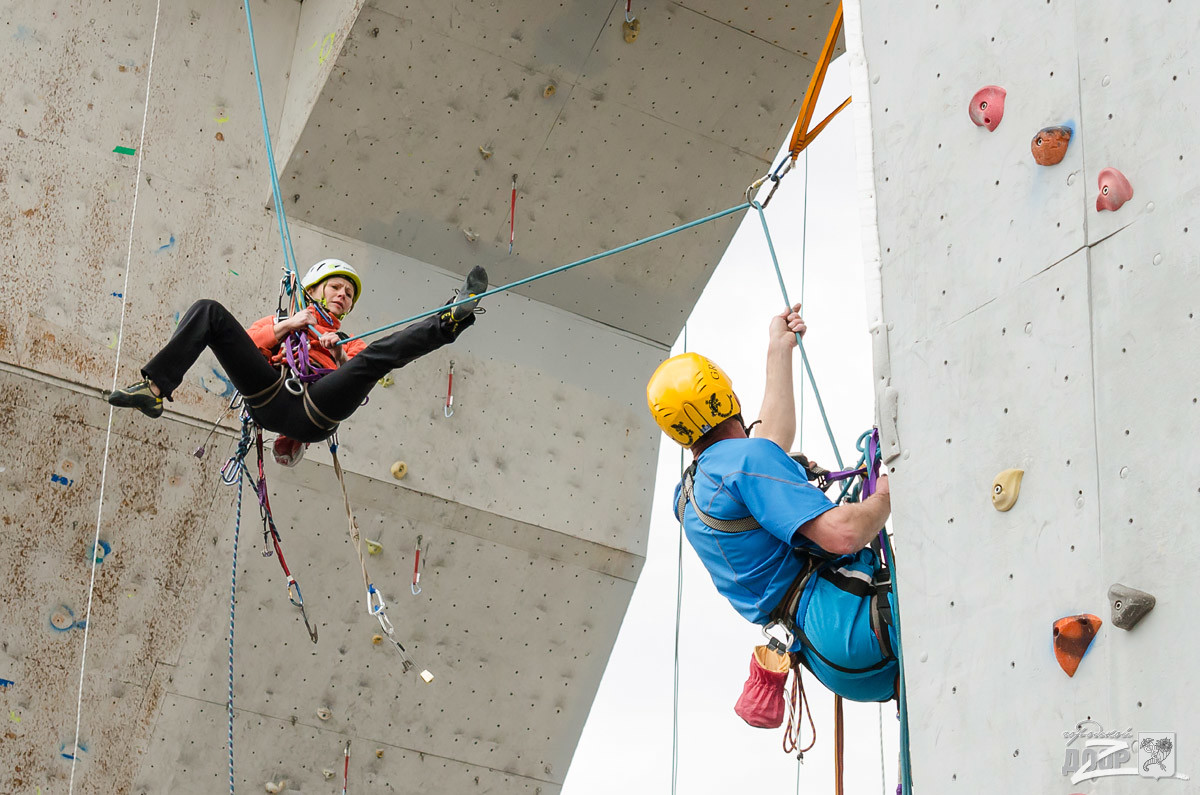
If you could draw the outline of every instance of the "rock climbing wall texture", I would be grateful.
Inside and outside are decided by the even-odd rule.
[[[1193,350],[1200,341],[1200,267],[1192,245],[1200,199],[1189,164],[1200,155],[1200,124],[1192,114],[1200,71],[1192,42],[1200,25],[1196,6],[1166,1],[1142,6],[1135,26],[1119,2],[922,3],[916,6],[857,0],[845,8],[857,119],[866,244],[875,287],[869,297],[877,340],[875,369],[882,407],[890,393],[895,403],[893,508],[901,575],[915,786],[921,792],[1077,791],[1105,770],[1096,792],[1146,792],[1144,776],[1189,775],[1200,696],[1180,678],[1178,661],[1197,654],[1196,640],[1179,631],[1190,614],[1190,562],[1199,550],[1190,516],[1200,505],[1200,465],[1181,442],[1200,432]],[[1117,583],[1153,594],[1155,608],[1128,631],[1111,621],[1109,590]],[[1141,741],[1171,732],[1175,757],[1149,761]],[[1082,723],[1083,732],[1120,732],[1121,749],[1101,761],[1106,746],[1094,738],[1064,736]],[[1095,627],[1095,639],[1072,648],[1066,635]],[[1024,470],[1019,482],[997,476],[1008,469]],[[1162,791],[1182,792],[1188,784],[1170,780]]]
[[[228,601],[236,489],[220,485],[219,469],[234,447],[235,421],[208,432],[235,389],[216,358],[204,353],[158,421],[128,410],[112,417],[101,398],[114,379],[129,384],[197,297],[217,298],[246,323],[274,311],[282,261],[243,5],[163,2],[155,36],[155,3],[11,1],[0,20],[0,251],[14,298],[1,303],[0,616],[0,792],[55,793],[89,793],[208,793],[225,790]],[[371,616],[328,451],[315,445],[295,470],[265,465],[285,551],[319,640],[311,643],[274,556],[266,557],[253,495],[242,505],[235,656],[235,785],[239,791],[340,792],[345,743],[350,740],[350,792],[558,792],[643,561],[659,434],[643,409],[645,377],[664,356],[738,223],[731,217],[603,263],[495,297],[463,339],[394,373],[340,431],[340,458],[368,549],[367,565],[406,647],[433,682],[407,672]],[[330,255],[350,260],[368,284],[345,330],[358,333],[445,303],[471,264],[486,263],[496,286],[741,203],[744,187],[764,172],[795,112],[833,8],[831,0],[726,9],[717,4],[653,2],[641,5],[637,42],[625,42],[623,4],[566,4],[252,0],[263,93],[299,268]],[[508,254],[512,173],[519,174],[515,248]],[[421,591],[411,585],[419,546]]]

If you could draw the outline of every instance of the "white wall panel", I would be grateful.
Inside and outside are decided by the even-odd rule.
[[[1090,719],[1109,730],[1177,732],[1178,772],[1195,777],[1187,754],[1197,697],[1177,674],[1195,643],[1178,632],[1188,611],[1197,471],[1185,442],[1200,430],[1192,352],[1199,341],[1193,227],[1200,198],[1185,165],[1196,155],[1190,107],[1196,64],[1191,45],[1200,15],[1185,3],[1154,3],[1131,24],[1126,5],[1114,3],[923,4],[919,10],[871,1],[846,11],[864,35],[848,39],[857,86],[869,87],[872,159],[863,191],[868,242],[880,250],[882,323],[876,361],[899,394],[898,427],[903,453],[892,462],[894,521],[900,559],[915,789],[924,792],[1039,790],[1133,793],[1155,786],[1184,793],[1191,784],[1145,781],[1133,755],[1120,776],[1071,784],[1065,732]],[[1050,630],[1056,618],[1092,612],[1105,622],[1073,679],[1054,660]],[[1154,593],[1158,607],[1130,632],[1112,625],[1107,590],[1117,582]],[[1065,161],[1055,167],[1034,166],[1028,143],[1040,126],[1071,123],[1075,130]],[[965,112],[973,92],[989,83],[1007,88],[1004,121],[990,134],[972,125]],[[1135,197],[1117,212],[1096,211],[1097,173],[1112,165],[1132,181]],[[1008,514],[992,509],[988,489],[996,472],[1012,467],[1025,470],[1020,499]]]

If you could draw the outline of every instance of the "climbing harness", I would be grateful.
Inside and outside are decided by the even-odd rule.
[[[423,536],[419,534],[416,541],[415,548],[414,571],[411,586],[411,593],[415,596],[421,593],[420,583],[421,560],[421,549]]]
[[[453,387],[454,361],[450,360],[448,375],[448,382],[446,399],[444,407],[444,416],[448,418],[452,417],[454,412],[453,405]]]
[[[79,741],[82,721],[82,706],[91,618],[90,614],[94,596],[97,566],[103,558],[98,554],[107,476],[107,465],[111,444],[114,407],[110,406],[105,439],[100,479],[96,526],[92,546],[92,561],[85,615],[82,624],[83,634],[74,739],[70,756],[71,761],[68,795],[72,795],[77,761],[80,755]],[[139,198],[150,96],[162,0],[157,0],[148,64],[143,116],[138,146],[133,198],[130,217],[124,283],[121,293],[121,311],[116,339],[112,391],[117,390],[123,339],[123,332],[129,293],[129,282],[135,226]]]
[[[811,589],[816,577],[827,576],[834,565],[846,561],[850,557],[807,548],[797,553],[804,557],[803,567],[774,610],[770,613],[768,623],[761,628],[768,647],[778,654],[787,654],[798,638],[805,649],[834,669],[847,673],[863,673],[883,667],[894,659],[887,638],[887,626],[893,621],[887,597],[891,584],[890,572],[881,566],[879,574],[872,578],[870,608],[871,627],[879,642],[883,655],[881,661],[863,669],[849,669],[832,663],[814,648],[795,619],[800,602]],[[698,464],[694,462],[685,471],[676,506],[676,514],[682,518],[685,505],[689,504],[702,523],[721,533],[737,534],[759,529],[761,524],[752,516],[731,520],[711,517],[698,506],[694,494],[694,480]],[[878,460],[877,442],[872,441],[864,449],[864,440],[876,440],[876,432],[869,431],[860,437],[859,444],[863,454],[858,466],[852,469],[830,472],[805,461],[808,478],[824,484],[826,489],[835,482],[854,479],[868,480]],[[856,501],[864,487],[855,490],[845,489],[837,502]],[[869,463],[868,455],[875,455],[875,463]]]
[[[386,612],[386,603],[381,592],[376,588],[367,571],[360,532],[350,504],[343,470],[337,452],[338,444],[335,436],[328,441],[335,471],[342,491],[344,506],[348,520],[348,531],[359,558],[366,595],[366,604],[368,613],[377,619],[381,628],[400,656],[402,663],[402,671],[407,672],[416,667],[416,663],[396,636],[395,629]],[[419,676],[427,683],[433,682],[434,676],[428,670],[422,669]]]

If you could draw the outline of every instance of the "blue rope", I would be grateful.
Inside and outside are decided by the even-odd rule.
[[[238,477],[237,515],[233,544],[230,598],[230,618],[228,644],[228,697],[227,702],[228,724],[228,753],[229,787],[230,795],[234,795],[235,790],[234,767],[234,647],[237,563],[244,478]]]
[[[228,646],[228,685],[227,704],[228,726],[228,762],[230,795],[234,795],[235,786],[234,769],[234,658],[236,587],[238,552],[243,496],[243,485],[248,476],[245,470],[244,461],[253,441],[251,430],[253,423],[248,413],[243,410],[241,438],[236,450],[223,467],[221,473],[222,480],[227,486],[237,482],[237,505],[232,557]]]
[[[900,735],[901,781],[903,795],[912,795],[912,776],[908,711],[900,611],[900,602],[898,591],[897,567],[893,548],[887,532],[881,532],[891,568],[892,587],[893,617],[897,635],[897,656],[900,675],[900,684],[898,698],[898,706],[900,717]]]
[[[807,374],[839,467],[844,468],[843,461],[828,419],[800,334],[796,333],[796,337],[805,370]],[[779,284],[787,309],[790,310],[792,305],[788,296],[763,209],[762,205],[755,201],[750,204],[758,211]]]
[[[343,340],[337,344],[340,345],[385,331],[447,310],[452,308],[498,294],[512,289],[612,255],[617,254],[746,209],[753,205],[747,202],[627,244],[487,291],[480,294],[435,308]]]
[[[277,219],[286,268],[299,282],[299,275],[282,198],[282,192],[279,183],[274,152],[271,140],[261,78],[261,73],[255,45],[255,37],[249,0],[244,1],[253,66],[260,107],[261,118]]]

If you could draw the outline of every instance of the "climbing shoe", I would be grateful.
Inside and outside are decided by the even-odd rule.
[[[455,295],[448,303],[453,303],[464,298],[478,295],[486,291],[488,286],[486,270],[481,266],[474,266],[468,274],[462,286],[456,290]],[[458,332],[463,325],[477,312],[483,311],[477,307],[478,299],[452,308],[444,312],[439,316],[444,325],[448,327],[452,332]]]
[[[127,387],[111,392],[106,399],[111,405],[119,407],[135,408],[151,418],[159,418],[163,412],[163,399],[152,392],[149,379],[144,379]]]

